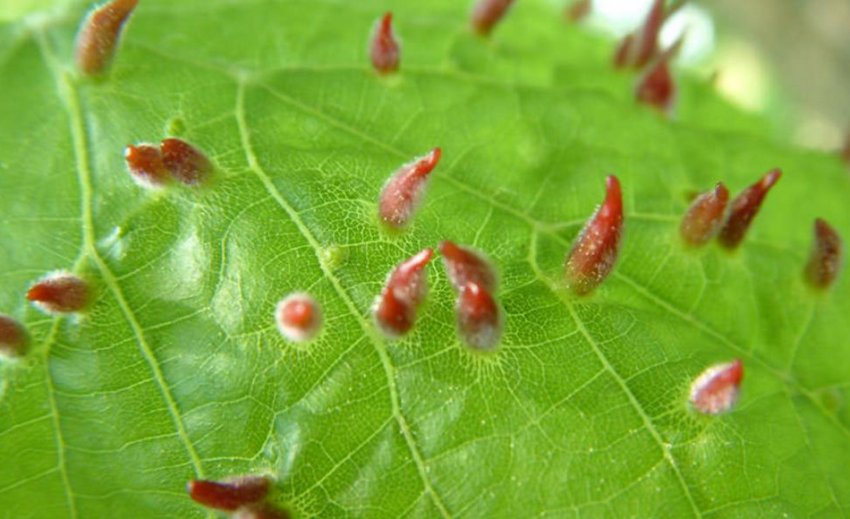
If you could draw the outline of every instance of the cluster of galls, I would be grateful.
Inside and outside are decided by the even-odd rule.
[[[493,350],[498,344],[502,329],[502,312],[494,297],[498,279],[492,264],[479,252],[445,240],[439,246],[448,278],[456,294],[455,308],[458,332],[465,343],[476,350]],[[773,170],[729,202],[729,192],[722,183],[695,198],[680,224],[680,234],[686,243],[697,248],[716,238],[724,248],[733,249],[741,244],[768,191],[780,179],[781,171]],[[619,250],[624,220],[621,187],[617,177],[606,178],[606,197],[577,237],[566,259],[565,282],[580,297],[594,291],[613,270]],[[658,35],[665,20],[684,2],[678,1],[665,11],[663,0],[655,0],[642,26],[622,40],[613,59],[618,68],[643,69],[635,90],[637,99],[667,112],[672,109],[676,91],[668,65],[682,41],[663,51],[658,47]],[[428,293],[426,267],[435,253],[429,247],[399,264],[389,275],[372,311],[378,328],[391,338],[408,334]],[[148,187],[159,187],[173,179],[190,186],[202,183],[214,168],[206,155],[181,139],[167,138],[160,145],[142,144],[128,146],[124,156],[134,180]],[[191,498],[206,507],[231,512],[236,519],[285,519],[290,515],[267,500],[272,481],[264,476],[248,476],[228,481],[193,480],[187,487]],[[81,73],[91,76],[104,73],[113,57],[121,29],[139,0],[115,0],[93,11],[82,24],[77,43],[76,58]],[[441,148],[437,148],[399,169],[390,178],[379,196],[379,217],[388,229],[402,230],[410,223],[425,193],[428,177],[440,160]],[[724,413],[734,405],[743,376],[743,364],[737,360],[709,367],[691,385],[690,402],[696,410],[708,414]],[[27,298],[45,312],[63,314],[82,312],[92,301],[91,287],[85,280],[66,271],[47,275],[28,290]],[[804,272],[810,286],[823,290],[834,284],[842,264],[842,242],[836,231],[822,219],[815,221],[814,244]],[[281,335],[298,343],[313,339],[321,329],[322,315],[319,305],[308,293],[295,293],[280,301],[274,313]],[[377,22],[370,40],[369,55],[375,70],[382,75],[399,70],[400,44],[392,29],[392,17],[389,12]],[[471,25],[476,32],[486,36],[507,12],[513,0],[478,0],[471,14]],[[0,353],[7,357],[19,356],[26,350],[27,331],[16,319],[0,314]],[[572,20],[582,19],[590,10],[591,0],[576,0],[565,13]]]

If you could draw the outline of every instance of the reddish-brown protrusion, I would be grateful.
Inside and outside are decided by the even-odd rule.
[[[679,38],[671,47],[664,52],[642,72],[636,83],[635,90],[635,96],[638,101],[651,106],[668,115],[672,114],[677,97],[677,88],[675,80],[672,75],[670,62],[682,46],[683,38]]]
[[[277,326],[281,334],[286,338],[294,342],[305,342],[314,338],[321,329],[322,319],[321,308],[313,297],[305,293],[292,293],[278,303],[275,314]]]
[[[658,43],[660,33],[664,22],[685,4],[685,0],[676,0],[665,12],[664,5],[664,0],[655,0],[650,9],[642,25],[637,29],[623,37],[615,52],[614,62],[615,68],[629,68],[640,69],[660,54]]]
[[[437,147],[427,154],[403,166],[393,173],[381,192],[379,202],[379,216],[382,221],[391,228],[400,229],[407,225],[413,217],[425,192],[429,175],[439,162],[441,155],[441,149]]]
[[[497,276],[490,262],[479,253],[470,248],[457,245],[453,242],[446,240],[440,243],[439,248],[448,277],[455,290],[460,290],[470,281],[474,282],[491,292],[496,291]]]
[[[66,313],[83,311],[90,302],[90,290],[87,282],[72,274],[64,272],[56,272],[48,275],[29,288],[26,297],[40,309],[48,313]]]
[[[267,476],[245,476],[225,481],[199,480],[192,480],[187,485],[187,490],[191,498],[196,502],[207,507],[219,510],[234,511],[242,507],[254,504],[263,500],[270,490],[271,482]]]
[[[471,16],[471,23],[474,30],[479,34],[484,35],[488,35],[496,24],[504,17],[514,0],[478,0],[473,9]]]
[[[592,10],[592,0],[575,0],[566,7],[564,14],[567,19],[568,20],[574,23],[580,22],[588,16]]]
[[[620,184],[617,178],[613,175],[606,178],[606,197],[602,204],[591,217],[574,243],[566,262],[565,275],[568,285],[577,295],[584,295],[594,290],[612,271],[617,258],[624,217]]]
[[[833,285],[837,278],[840,271],[843,258],[842,241],[836,230],[823,219],[817,218],[814,225],[814,240],[809,259],[805,271],[806,279],[811,286],[817,289],[826,289]]]
[[[664,0],[655,0],[651,6],[642,25],[637,29],[623,38],[615,53],[614,63],[617,68],[641,68],[657,55],[659,33],[665,19]]]
[[[267,503],[258,503],[246,506],[239,509],[233,514],[232,519],[290,519],[292,515],[287,511],[279,508]]]
[[[685,215],[680,226],[680,233],[685,242],[695,247],[704,245],[717,235],[724,222],[725,212],[729,195],[728,189],[721,183],[717,183],[714,189],[699,195],[692,203]]]
[[[138,0],[113,0],[91,12],[82,23],[76,45],[76,56],[77,66],[83,74],[91,76],[103,73],[109,65],[114,55],[123,25],[136,7]]]
[[[167,138],[161,141],[160,148],[164,166],[173,177],[180,182],[187,185],[197,185],[207,179],[213,168],[209,159],[199,150],[181,139],[173,138]]]
[[[0,356],[7,357],[19,357],[25,353],[28,339],[25,328],[18,321],[7,315],[0,314]]]
[[[770,189],[780,178],[782,173],[778,168],[769,172],[758,181],[741,192],[732,202],[729,216],[718,236],[719,243],[730,250],[736,248],[744,238],[753,220],[759,211],[764,198]]]
[[[741,361],[737,359],[731,362],[711,366],[698,376],[691,386],[690,399],[692,406],[701,413],[713,415],[729,411],[736,403],[743,374],[743,366]]]
[[[676,95],[676,86],[670,70],[670,66],[668,60],[660,59],[649,67],[645,71],[638,80],[635,90],[635,95],[637,100],[658,109],[663,113],[670,114],[675,103]]]
[[[391,337],[397,337],[405,334],[410,331],[415,323],[417,310],[426,297],[428,288],[425,268],[433,256],[433,249],[427,248],[403,262],[391,272],[385,285],[374,307],[374,314],[375,320],[381,330]]]
[[[400,57],[400,44],[392,28],[392,13],[388,12],[375,23],[370,40],[369,48],[371,61],[376,72],[380,74],[386,74],[397,71],[399,67]]]
[[[159,147],[149,144],[144,143],[136,145],[129,145],[125,148],[124,155],[127,166],[132,177],[136,182],[145,187],[159,187],[165,184],[168,179],[168,172],[163,162],[162,154]]]
[[[480,350],[491,350],[497,346],[502,333],[502,325],[501,310],[489,290],[473,281],[469,281],[462,287],[457,301],[456,314],[459,334],[465,343],[471,347]]]

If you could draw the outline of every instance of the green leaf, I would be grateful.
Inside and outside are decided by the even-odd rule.
[[[468,4],[454,0],[230,2],[143,0],[128,26],[113,68],[102,80],[79,77],[72,63],[74,35],[88,5],[79,1],[13,18],[0,29],[0,310],[24,321],[33,339],[26,358],[0,365],[0,509],[19,517],[203,517],[183,490],[188,479],[270,471],[278,477],[274,500],[291,505],[300,517],[531,517],[840,516],[850,511],[850,349],[850,287],[846,276],[822,297],[808,292],[802,277],[816,215],[850,236],[850,178],[837,159],[771,141],[765,124],[726,105],[698,81],[684,82],[677,120],[667,121],[632,100],[632,76],[610,70],[612,45],[563,22],[549,2],[520,1],[488,41],[467,29]],[[400,341],[386,341],[371,323],[370,308],[391,267],[443,238],[478,247],[491,256],[502,274],[498,297],[507,314],[503,344],[494,356],[474,355],[457,341],[452,292],[439,261],[428,267],[432,289],[413,334]],[[684,250],[676,234],[689,192],[708,189],[721,179],[736,193],[776,165],[785,171],[738,253]],[[572,240],[603,195],[604,176],[616,172],[624,187],[627,231],[616,271],[593,296],[577,300],[563,289],[563,260]],[[217,165],[217,180],[209,189],[172,188],[156,196],[134,185],[126,171],[121,151],[128,142],[155,142],[168,135],[181,136],[207,152]],[[439,144],[445,152],[414,225],[392,237],[376,225],[377,196],[388,175],[401,164]],[[47,317],[26,305],[27,286],[55,268],[72,270],[92,278],[98,294],[92,310],[78,318]],[[731,414],[699,416],[686,404],[689,384],[707,366],[741,357],[746,373],[739,404]],[[322,304],[327,321],[320,339],[304,347],[283,341],[271,318],[276,301],[293,290],[309,290]],[[390,6],[404,44],[401,75],[385,80],[373,75],[364,49],[372,22]]]

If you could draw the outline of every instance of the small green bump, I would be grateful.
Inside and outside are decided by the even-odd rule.
[[[843,398],[839,390],[835,388],[827,388],[820,392],[819,398],[823,408],[833,414],[837,414],[842,408],[844,403]]]
[[[334,271],[341,267],[345,262],[347,258],[347,251],[336,245],[331,245],[321,250],[319,255],[321,263],[329,270]]]
[[[185,134],[186,130],[186,124],[184,119],[180,116],[173,116],[167,123],[165,129],[164,134],[174,136],[181,136]]]

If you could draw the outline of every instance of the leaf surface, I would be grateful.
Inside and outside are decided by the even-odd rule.
[[[815,216],[850,236],[850,178],[837,159],[772,142],[763,123],[722,103],[698,80],[684,83],[677,121],[667,121],[632,101],[632,77],[610,70],[611,45],[564,23],[546,2],[520,1],[488,41],[467,28],[468,5],[454,0],[380,2],[143,0],[128,26],[112,70],[103,80],[81,79],[72,68],[74,34],[88,4],[73,1],[35,12],[23,4],[0,29],[0,308],[25,322],[33,339],[27,358],[0,366],[0,510],[26,517],[203,517],[183,490],[187,479],[270,471],[278,477],[275,499],[305,516],[416,517],[619,517],[840,516],[850,510],[850,349],[850,289],[846,276],[825,296],[810,294],[802,279]],[[401,260],[446,238],[481,249],[493,259],[502,277],[498,297],[507,315],[502,347],[495,356],[474,356],[456,339],[452,291],[439,261],[429,267],[432,290],[412,335],[400,341],[386,341],[371,322],[370,308],[389,271]],[[736,193],[776,165],[785,171],[739,251],[685,251],[676,234],[690,192],[706,190],[722,179]],[[615,172],[624,186],[626,233],[617,270],[592,297],[576,299],[563,289],[563,262],[572,240],[603,196],[604,177]],[[172,189],[153,195],[132,183],[121,155],[126,143],[153,142],[179,135],[206,151],[217,166],[215,183],[207,189]],[[391,171],[438,145],[444,153],[412,228],[391,236],[377,225],[377,195]],[[98,292],[94,308],[80,318],[49,318],[26,305],[22,294],[40,275],[60,268],[88,275]],[[742,358],[746,373],[739,406],[721,417],[699,417],[687,405],[688,384],[709,364]],[[282,340],[271,317],[277,300],[296,289],[309,291],[322,303],[326,326],[318,341],[299,348]],[[381,80],[369,68],[365,45],[371,24],[390,6],[403,42],[401,75]]]

